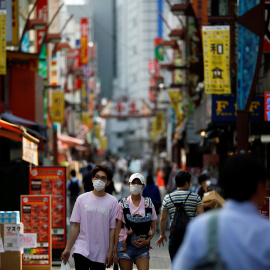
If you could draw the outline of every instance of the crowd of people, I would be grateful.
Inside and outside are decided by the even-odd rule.
[[[66,247],[61,256],[62,260],[67,263],[72,249],[76,269],[85,270],[109,268],[113,264],[123,270],[132,270],[135,263],[138,270],[149,270],[151,243],[155,233],[160,233],[159,237],[155,244],[160,247],[167,240],[166,231],[173,223],[177,207],[181,203],[184,207],[190,221],[186,230],[176,231],[171,229],[169,235],[169,253],[172,263],[172,269],[192,269],[203,260],[207,262],[207,224],[212,222],[216,198],[206,202],[202,200],[204,193],[210,190],[210,177],[203,172],[198,178],[198,185],[194,190],[192,174],[166,162],[163,167],[155,172],[137,159],[133,157],[128,160],[121,156],[116,162],[107,158],[102,164],[88,166],[82,182],[84,190],[83,194],[76,196],[70,219],[72,226]],[[270,232],[270,222],[258,215],[258,210],[267,195],[267,185],[265,169],[258,161],[249,155],[239,154],[228,159],[221,172],[219,184],[223,191],[227,202],[218,215],[218,237],[225,245],[218,244],[218,250],[224,269],[270,269],[270,244],[266,237]],[[115,190],[113,180],[116,173],[122,184],[120,192]],[[71,178],[66,184],[71,198],[70,186],[74,186],[76,176],[72,170]]]

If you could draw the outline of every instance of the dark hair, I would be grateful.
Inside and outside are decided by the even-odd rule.
[[[104,165],[99,165],[95,166],[95,167],[92,172],[92,176],[94,177],[98,171],[102,171],[106,173],[107,177],[107,180],[110,181],[111,181],[113,177],[113,173],[111,169],[108,167]]]
[[[87,166],[87,171],[91,172],[92,171],[92,167],[89,163]]]
[[[267,179],[265,167],[257,160],[259,159],[247,154],[237,154],[229,157],[224,163],[220,172],[220,185],[223,189],[225,199],[230,198],[240,202],[247,201],[251,199],[252,195],[256,192],[257,188],[259,182],[266,182]]]
[[[191,176],[189,172],[185,171],[180,171],[175,177],[176,186],[179,187],[183,187],[187,181],[189,184],[191,180]]]
[[[74,177],[76,176],[76,172],[73,168],[70,172],[71,176]]]
[[[210,179],[210,177],[206,174],[201,174],[200,176],[199,174],[198,181],[200,185],[205,181]]]
[[[153,176],[149,174],[147,177],[146,182],[147,185],[151,185],[154,184]]]

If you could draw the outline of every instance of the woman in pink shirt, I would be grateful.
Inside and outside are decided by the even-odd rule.
[[[129,197],[120,199],[117,217],[117,225],[115,235],[114,258],[114,264],[120,263],[121,270],[133,270],[133,263],[136,263],[138,270],[149,270],[149,258],[150,260],[148,245],[150,248],[150,242],[154,235],[155,231],[155,221],[157,218],[154,206],[150,198],[145,198],[141,196],[145,184],[145,180],[144,176],[138,173],[133,173],[129,179],[129,183],[131,194]],[[127,233],[131,228],[133,232],[131,238],[127,237]],[[123,241],[127,241],[127,249],[123,248]]]

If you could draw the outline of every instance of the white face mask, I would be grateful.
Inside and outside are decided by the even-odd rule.
[[[137,184],[132,184],[134,185],[130,185],[130,192],[135,195],[139,195],[142,191],[143,187],[142,186]]]
[[[106,183],[101,180],[94,180],[93,182],[93,186],[96,191],[100,191],[104,189],[106,184]]]
[[[206,186],[210,186],[211,182],[212,181],[208,180],[206,182]]]

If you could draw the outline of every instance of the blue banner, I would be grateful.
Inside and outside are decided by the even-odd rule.
[[[237,106],[236,97],[234,96],[228,96],[212,95],[212,121],[215,122],[236,122],[237,118]],[[259,121],[264,119],[264,97],[262,96],[255,96],[252,101],[250,106],[249,113],[249,120],[252,121]]]

